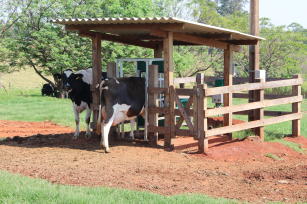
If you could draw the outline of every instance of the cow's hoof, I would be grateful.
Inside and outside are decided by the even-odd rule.
[[[110,153],[110,151],[111,153],[110,148],[105,148],[105,153]]]
[[[88,133],[87,134],[86,132],[85,137],[88,141],[91,137],[92,136],[90,132]]]
[[[74,140],[78,139],[79,135],[75,135],[71,138]]]

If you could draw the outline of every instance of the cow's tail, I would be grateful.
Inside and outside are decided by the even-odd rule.
[[[97,123],[96,128],[96,133],[97,135],[101,135],[101,117],[102,119],[101,112],[101,103],[99,106],[99,111]]]
[[[101,135],[101,130],[102,114],[102,103],[101,99],[102,91],[102,87],[105,81],[104,80],[99,84],[97,84],[96,88],[100,87],[99,88],[100,94],[99,112],[96,126],[96,133],[97,135]]]

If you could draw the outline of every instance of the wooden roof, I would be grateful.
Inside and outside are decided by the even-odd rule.
[[[67,30],[77,31],[82,36],[90,37],[99,33],[102,39],[110,41],[150,48],[155,48],[160,44],[161,44],[168,31],[173,32],[174,41],[174,45],[204,45],[217,48],[226,49],[228,45],[233,45],[235,50],[239,50],[239,45],[255,45],[259,40],[263,40],[263,38],[243,33],[237,31],[194,22],[171,17],[163,17],[159,18],[106,18],[60,19],[52,20],[51,22],[64,25]]]

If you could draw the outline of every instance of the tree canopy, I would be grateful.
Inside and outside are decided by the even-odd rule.
[[[45,77],[69,68],[75,70],[87,68],[92,66],[91,57],[91,43],[89,39],[79,37],[75,33],[65,31],[63,27],[50,23],[49,19],[62,18],[120,17],[138,17],[171,16],[179,17],[203,23],[232,29],[247,33],[249,32],[248,19],[248,12],[244,10],[247,0],[102,0],[1,0],[0,5],[0,72],[10,72],[22,69],[26,66],[33,68],[42,78],[51,83],[54,83]],[[307,30],[297,23],[283,26],[275,26],[271,24],[269,19],[261,19],[261,36],[267,39],[261,42],[261,69],[266,69],[269,76],[274,77],[288,77],[301,71],[301,67],[306,64],[307,40]],[[175,47],[174,57],[175,65],[175,74],[179,76],[191,76],[199,72],[204,72],[211,75],[220,75],[223,67],[223,54],[222,50],[206,47],[185,47]],[[105,69],[107,61],[113,61],[117,58],[126,57],[136,57],[141,58],[152,57],[152,51],[137,47],[107,42],[103,42],[102,50],[103,62],[103,69]],[[235,54],[235,61],[239,75],[246,76],[248,68],[248,47],[244,46],[243,52]]]

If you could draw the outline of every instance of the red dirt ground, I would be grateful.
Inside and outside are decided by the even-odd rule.
[[[187,193],[200,193],[216,197],[232,198],[244,201],[249,201],[260,203],[272,201],[297,202],[307,202],[307,165],[306,154],[298,153],[278,143],[270,143],[246,140],[242,141],[237,140],[229,141],[222,137],[218,137],[210,140],[209,155],[194,154],[197,148],[195,141],[190,138],[178,138],[174,140],[175,149],[172,153],[165,151],[161,148],[154,148],[140,142],[112,141],[111,154],[104,154],[100,149],[98,139],[85,140],[83,135],[77,140],[72,140],[72,128],[62,127],[49,122],[24,122],[0,121],[0,136],[3,140],[0,144],[0,169],[28,176],[46,179],[54,183],[91,186],[105,186],[146,191],[168,195]],[[307,139],[303,137],[287,138],[287,140],[295,142],[307,148]],[[278,161],[265,156],[268,152],[278,156],[283,159]]]

